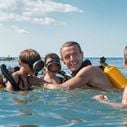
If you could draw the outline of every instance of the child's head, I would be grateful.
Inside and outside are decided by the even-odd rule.
[[[124,51],[124,64],[127,71],[127,46],[125,46]]]
[[[46,55],[44,61],[45,67],[50,71],[56,73],[59,71],[60,71],[61,68],[60,59],[58,55],[54,53],[50,53]]]
[[[36,72],[40,71],[43,67],[44,66],[44,62],[42,61],[40,56],[38,52],[33,49],[26,49],[22,51],[19,56],[19,61],[23,63],[28,64],[28,65],[32,71]]]

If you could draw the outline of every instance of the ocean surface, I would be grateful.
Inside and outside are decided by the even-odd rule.
[[[107,104],[101,103],[93,99],[93,95],[94,96],[98,94],[104,94],[108,96],[112,102],[116,102],[120,103],[121,102],[122,92],[106,92],[95,90],[86,90],[82,89],[68,90],[48,90],[40,88],[27,92],[16,92],[12,93],[8,92],[5,90],[0,90],[0,126],[3,127],[123,127],[127,126],[127,107],[122,108],[120,107],[114,107]],[[110,65],[114,65],[118,67],[123,74],[127,77],[127,73],[124,68],[123,65],[123,59],[121,58],[107,58],[106,62]],[[18,65],[18,59],[10,61],[0,61],[0,64],[4,63],[5,64],[12,67]],[[93,65],[98,66],[99,64],[99,58],[89,58],[93,64]],[[68,69],[63,65],[63,70],[67,71],[69,73]]]

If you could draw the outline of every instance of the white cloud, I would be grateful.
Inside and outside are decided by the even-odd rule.
[[[45,24],[57,24],[57,21],[55,19],[48,17],[44,17],[40,18],[36,17],[30,17],[26,16],[18,15],[14,13],[10,13],[0,12],[0,21],[16,21],[20,22],[24,21],[36,24],[42,24],[40,25]]]
[[[15,32],[21,34],[27,34],[30,33],[26,30],[15,25],[10,25],[12,26],[6,25],[6,26],[2,24],[0,24],[0,31],[1,33],[8,32]]]
[[[16,29],[15,29],[17,33],[24,34],[25,33],[26,34],[30,33],[24,29],[18,28]]]
[[[45,18],[34,18],[33,21],[34,23],[41,24],[55,24],[56,22],[56,20],[48,17],[43,17]]]
[[[16,6],[16,0],[0,0],[0,9],[14,9]]]
[[[24,0],[25,10],[23,13],[25,15],[30,15],[28,16],[33,15],[37,14],[35,15],[40,15],[53,12],[83,12],[83,11],[74,6],[67,4],[65,4],[54,2],[47,0],[48,1],[44,0],[43,1],[39,0],[35,1],[33,0]]]
[[[20,22],[28,22],[42,25],[46,24],[60,24],[60,21],[57,21],[56,19],[48,17],[48,13],[58,12],[62,13],[61,12],[69,13],[70,12],[82,12],[82,10],[81,10],[76,7],[69,4],[65,4],[51,1],[52,0],[0,0],[0,21],[13,22],[13,21]],[[62,21],[61,24],[63,24]]]
[[[20,27],[13,25],[9,28],[12,30],[20,34],[27,34],[30,33],[26,30],[22,28],[18,28]]]
[[[15,20],[16,18],[16,14],[12,13],[2,12],[0,12],[0,21],[4,21]]]

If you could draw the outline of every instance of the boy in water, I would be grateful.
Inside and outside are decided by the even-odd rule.
[[[46,55],[44,59],[44,68],[45,66],[44,70],[44,74],[42,78],[41,76],[41,78],[49,83],[59,83],[57,84],[64,82],[65,78],[64,80],[64,77],[61,77],[57,75],[60,70],[61,70],[61,66],[60,59],[58,55],[54,53],[50,53]]]
[[[44,64],[38,52],[33,49],[25,49],[27,50],[23,50],[20,54],[19,57],[19,61],[20,69],[17,71],[12,73],[12,78],[14,79],[16,86],[16,88],[14,88],[14,86],[8,81],[6,85],[8,91],[19,90],[30,90],[32,86],[32,85],[36,85],[37,84],[33,84],[29,79],[29,75],[32,78],[35,74],[36,73],[42,69]]]

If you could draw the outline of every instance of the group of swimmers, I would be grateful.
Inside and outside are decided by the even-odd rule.
[[[65,88],[72,89],[79,88],[92,89],[96,89],[108,91],[117,91],[118,89],[114,87],[110,80],[109,79],[105,74],[101,68],[92,65],[90,61],[88,60],[83,61],[84,55],[84,54],[78,42],[73,41],[69,41],[64,43],[60,49],[60,53],[61,59],[57,54],[53,53],[50,53],[45,56],[44,61],[45,62],[42,61],[39,53],[33,49],[27,49],[22,51],[19,56],[19,69],[11,73],[11,74],[7,72],[7,70],[5,66],[1,66],[1,69],[4,75],[8,80],[9,81],[4,82],[4,85],[2,85],[2,81],[0,86],[5,86],[8,91],[31,90],[33,86],[44,87],[42,88],[53,89],[60,89]],[[57,74],[62,72],[61,69],[61,65],[60,61],[62,61],[68,68],[72,73],[71,76],[65,76],[61,77],[57,76]],[[127,104],[127,88],[125,88],[123,96],[123,100],[122,103]],[[124,52],[124,60],[125,66],[127,69],[127,47],[126,45]],[[37,74],[44,66],[44,72],[43,76],[38,77]],[[98,99],[102,99],[102,95],[101,97]]]

